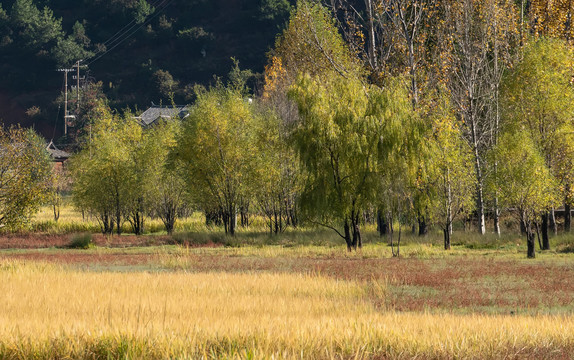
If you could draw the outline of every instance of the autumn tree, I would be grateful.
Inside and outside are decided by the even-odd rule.
[[[268,219],[269,230],[271,234],[277,234],[282,232],[289,226],[297,226],[298,222],[297,209],[296,205],[301,184],[301,176],[294,150],[289,143],[289,132],[288,125],[279,117],[277,113],[263,103],[256,103],[257,108],[255,114],[253,146],[257,149],[255,154],[253,183],[251,187],[251,195],[260,213]]]
[[[445,64],[443,75],[451,94],[451,100],[456,110],[457,117],[462,125],[463,133],[472,150],[476,181],[475,201],[478,220],[478,230],[483,235],[486,231],[485,217],[486,205],[484,189],[485,168],[486,170],[485,154],[492,146],[494,137],[492,135],[496,128],[497,115],[491,116],[494,107],[496,111],[498,85],[501,73],[500,69],[493,71],[500,63],[499,57],[503,49],[510,49],[516,26],[515,10],[511,1],[503,0],[490,0],[486,1],[470,0],[461,1],[443,1],[441,11],[444,15],[444,26],[439,37],[442,48],[438,48],[440,54],[438,59]]]
[[[267,74],[275,74],[267,77],[266,82],[266,93],[275,88],[277,81],[284,81],[289,85],[293,83],[301,73],[307,73],[314,76],[330,75],[334,72],[344,77],[354,77],[364,72],[361,65],[354,57],[350,55],[348,46],[339,34],[334,20],[328,10],[319,3],[306,0],[298,0],[296,8],[291,16],[287,27],[277,41],[271,57],[271,62]]]
[[[146,201],[146,207],[151,215],[160,218],[163,223],[168,234],[172,234],[177,220],[187,207],[188,194],[182,174],[184,170],[178,161],[170,161],[168,157],[170,152],[177,146],[177,140],[181,127],[180,119],[175,119],[168,122],[162,122],[147,131],[146,135],[148,152],[146,156],[149,156],[153,162],[146,171],[147,181],[145,185]]]
[[[527,255],[530,259],[535,257],[535,232],[537,225],[537,219],[544,211],[556,201],[554,179],[535,143],[531,138],[529,132],[516,127],[509,127],[502,136],[494,151],[499,162],[499,168],[491,182],[491,186],[496,186],[503,206],[515,209],[513,213],[524,226],[526,231],[527,245]]]
[[[46,195],[48,183],[51,176],[51,164],[43,140],[31,130],[26,130],[15,127],[8,128],[0,127],[0,228],[5,227],[9,230],[18,230],[25,226],[39,208]]]
[[[236,228],[236,217],[240,202],[248,187],[254,150],[251,146],[251,131],[253,118],[249,103],[241,94],[240,90],[220,84],[208,90],[198,90],[196,102],[183,123],[182,130],[172,155],[173,161],[180,161],[183,167],[185,180],[192,197],[206,211],[214,209],[222,213],[226,234],[234,235]]]
[[[546,37],[555,37],[560,38],[569,42],[574,39],[574,28],[572,23],[574,12],[574,2],[567,0],[530,0],[528,8],[529,12],[530,27],[535,35]]]
[[[444,236],[444,250],[449,250],[451,246],[451,235],[453,231],[452,226],[456,218],[471,212],[474,208],[472,192],[473,192],[475,178],[471,152],[468,144],[464,139],[459,125],[456,121],[447,100],[439,95],[438,99],[443,102],[436,105],[440,111],[435,111],[433,118],[433,134],[426,150],[431,154],[427,166],[429,173],[428,179],[432,187],[431,206],[433,219],[442,229]]]
[[[98,221],[104,234],[111,234],[115,227],[118,234],[122,232],[122,225],[133,213],[134,207],[141,195],[137,176],[134,172],[133,154],[132,150],[136,148],[137,139],[141,137],[141,127],[130,117],[124,119],[112,116],[110,109],[101,103],[98,111],[99,115],[93,127],[91,139],[85,148],[71,159],[71,170],[73,181],[72,193],[75,205],[79,208],[88,211],[94,215]]]
[[[574,88],[571,82],[572,74],[572,51],[563,41],[554,39],[541,39],[532,41],[525,47],[522,59],[508,75],[504,84],[504,109],[506,120],[518,127],[525,129],[536,145],[544,159],[546,165],[558,179],[562,189],[562,196],[565,201],[569,199],[569,190],[572,173],[568,154],[574,140],[571,135],[574,130]],[[549,213],[544,213],[543,218],[543,249],[549,249],[548,232],[547,233]]]
[[[351,79],[334,75],[325,80],[307,75],[301,76],[290,92],[290,96],[297,102],[301,121],[295,125],[293,132],[294,145],[307,177],[301,196],[302,207],[308,217],[314,222],[333,229],[346,241],[348,251],[361,247],[361,216],[368,206],[373,205],[379,184],[379,149],[387,139],[384,131],[386,123],[407,117],[410,110],[407,97],[401,90],[401,86],[389,86],[384,89],[367,85],[360,79]]]
[[[387,235],[393,256],[400,256],[400,245],[403,225],[411,224],[420,217],[421,208],[428,209],[428,193],[421,182],[427,169],[429,151],[425,151],[425,145],[429,143],[429,128],[419,113],[413,111],[408,92],[407,83],[404,78],[387,79],[385,90],[371,95],[371,100],[376,106],[380,118],[381,134],[377,155],[378,162],[377,169],[377,185],[376,196],[373,200],[377,209],[380,235]],[[398,223],[398,237],[396,243],[394,223]]]

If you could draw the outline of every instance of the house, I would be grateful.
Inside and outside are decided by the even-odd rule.
[[[135,117],[140,123],[144,127],[148,127],[152,126],[157,123],[161,119],[169,120],[176,118],[182,119],[189,115],[188,106],[178,105],[167,106],[155,105],[152,102],[152,106],[145,111],[139,116]]]
[[[48,152],[53,163],[55,171],[56,170],[60,170],[63,168],[64,164],[69,158],[71,154],[65,151],[58,149],[53,142],[54,141],[51,141],[47,144],[46,149]]]

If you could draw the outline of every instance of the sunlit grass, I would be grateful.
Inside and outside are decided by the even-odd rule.
[[[497,357],[566,356],[574,347],[574,318],[570,316],[555,317],[459,315],[420,313],[395,313],[375,308],[373,300],[385,296],[387,283],[339,281],[318,276],[297,274],[161,273],[129,273],[85,272],[37,263],[3,262],[0,266],[0,358],[85,358],[126,357],[131,358],[216,357],[357,358],[387,357],[396,358],[474,358]]]

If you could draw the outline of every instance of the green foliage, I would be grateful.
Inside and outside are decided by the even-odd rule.
[[[175,140],[179,130],[179,120],[173,120],[145,130],[138,124],[131,114],[127,113],[122,117],[113,117],[105,106],[100,106],[100,114],[94,125],[92,139],[85,148],[72,161],[72,175],[74,179],[73,195],[76,206],[91,212],[96,216],[104,233],[110,233],[115,225],[119,234],[123,222],[128,220],[134,233],[140,236],[145,230],[146,218],[151,215],[162,219],[168,233],[172,232],[177,218],[185,205],[185,194],[183,181],[179,176],[179,167],[177,163],[167,164],[167,155],[175,145]]]
[[[291,3],[287,0],[262,0],[260,8],[260,18],[266,20],[274,21],[280,23],[286,21],[288,17],[291,10]]]
[[[91,233],[82,233],[80,234],[75,234],[71,236],[71,239],[67,247],[71,249],[88,249],[94,246]]]
[[[236,58],[232,58],[233,66],[231,70],[228,75],[229,81],[228,85],[238,91],[244,95],[249,95],[249,89],[247,86],[247,84],[254,75],[251,70],[241,70],[239,66],[239,62]]]
[[[503,96],[504,114],[506,125],[510,131],[518,131],[525,130],[534,142],[536,147],[541,153],[546,164],[560,183],[562,192],[564,197],[569,197],[569,186],[574,178],[574,174],[571,160],[572,150],[574,146],[574,122],[574,88],[571,80],[574,62],[572,50],[562,41],[555,39],[542,39],[530,42],[525,48],[522,59],[505,79]]]
[[[402,79],[390,79],[385,87],[371,100],[375,107],[374,111],[382,120],[382,135],[378,150],[380,185],[376,199],[376,205],[385,215],[391,224],[395,218],[399,223],[414,219],[416,213],[425,207],[428,207],[429,195],[425,188],[426,164],[430,155],[428,151],[424,151],[429,130],[421,120],[420,116],[413,111],[405,84]],[[417,204],[418,208],[413,207],[413,203]]]
[[[29,223],[31,216],[35,214],[39,208],[46,195],[47,184],[51,175],[51,164],[43,140],[31,130],[26,130],[19,128],[13,128],[5,129],[1,126],[0,131],[0,227],[5,227],[9,230],[19,230]]]
[[[72,64],[79,59],[83,59],[91,57],[93,54],[92,52],[86,51],[83,45],[78,43],[73,37],[67,37],[65,38],[60,38],[57,42],[56,46],[51,49],[51,56],[56,62],[60,66],[68,66]]]
[[[86,148],[72,159],[71,170],[74,181],[73,186],[73,193],[74,201],[77,207],[94,213],[100,223],[104,233],[111,233],[115,224],[119,234],[121,225],[130,209],[135,194],[139,194],[140,189],[134,169],[132,154],[142,134],[142,128],[132,118],[122,119],[114,117],[105,106],[100,105],[100,115],[93,126],[92,139]]]
[[[301,161],[307,180],[301,195],[302,208],[307,216],[338,231],[346,240],[348,247],[360,245],[359,220],[360,214],[375,202],[380,184],[380,170],[384,160],[390,159],[391,150],[397,150],[408,142],[401,136],[408,127],[409,121],[402,122],[412,116],[407,96],[400,82],[392,83],[385,89],[365,85],[359,78],[350,79],[335,75],[327,76],[323,79],[307,75],[300,77],[290,91],[290,95],[298,104],[300,120],[292,131],[295,150]],[[352,229],[354,240],[350,244],[349,225]]]
[[[429,179],[432,189],[431,204],[430,209],[431,217],[443,230],[445,237],[445,248],[450,249],[450,235],[452,231],[452,225],[457,217],[470,213],[475,207],[473,196],[476,180],[471,150],[463,137],[462,132],[444,96],[438,98],[445,103],[439,103],[432,116],[433,124],[433,136],[429,142],[427,150],[430,156],[430,160],[427,164]]]
[[[140,24],[144,22],[148,16],[155,12],[155,8],[149,4],[146,0],[138,0],[134,8],[133,12],[134,20],[135,18],[137,24]]]
[[[41,49],[45,45],[51,42],[55,42],[63,36],[61,20],[54,17],[53,11],[47,7],[40,11],[34,4],[32,0],[16,0],[12,6],[11,13],[12,22],[25,42],[26,46],[33,50]]]
[[[173,103],[173,100],[179,84],[168,71],[162,70],[157,70],[153,75],[154,82],[160,95],[165,99]]]
[[[521,131],[508,131],[503,134],[494,152],[499,164],[498,170],[493,176],[490,186],[495,186],[502,205],[508,208],[512,207],[516,209],[516,215],[528,226],[535,221],[538,214],[556,203],[556,183],[535,143],[531,138],[527,130]]]
[[[181,175],[182,171],[179,161],[168,162],[168,155],[177,145],[176,141],[181,130],[180,119],[167,122],[163,122],[148,130],[144,139],[146,151],[137,153],[150,161],[142,174],[143,190],[146,200],[146,205],[151,215],[158,217],[162,220],[169,235],[173,232],[176,221],[181,213],[186,207],[187,193],[185,183]]]
[[[226,231],[233,235],[235,230],[235,217],[241,198],[246,194],[250,179],[254,149],[251,140],[253,117],[250,106],[237,89],[224,87],[220,84],[209,90],[199,90],[196,102],[183,124],[183,128],[173,155],[174,161],[181,161],[184,176],[191,194],[204,210],[219,210],[223,212]]]
[[[254,138],[254,146],[257,150],[254,156],[253,183],[251,187],[251,197],[255,202],[258,211],[268,219],[269,231],[276,234],[285,230],[288,225],[296,226],[298,221],[296,204],[301,189],[302,179],[294,149],[289,144],[289,131],[286,125],[274,110],[260,104],[256,112],[253,132]]]

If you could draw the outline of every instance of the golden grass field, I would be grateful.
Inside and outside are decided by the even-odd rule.
[[[525,245],[519,235],[477,237],[469,233],[456,232],[452,251],[442,251],[440,233],[423,238],[405,235],[400,259],[392,258],[389,246],[370,229],[365,230],[365,248],[349,254],[334,234],[316,229],[292,231],[277,237],[264,235],[264,225],[256,223],[251,229],[241,229],[235,238],[226,238],[218,228],[206,228],[198,215],[183,220],[175,237],[133,236],[95,237],[95,245],[85,250],[65,248],[75,229],[98,227],[93,222],[67,207],[58,223],[51,224],[45,208],[35,222],[48,228],[46,232],[0,236],[0,359],[235,359],[574,359],[574,256],[569,235],[552,238],[552,251],[540,253],[534,261],[525,259]],[[156,229],[161,225],[149,222]]]
[[[456,314],[420,312],[397,312],[378,308],[374,300],[386,297],[387,285],[384,281],[343,281],[317,275],[274,273],[236,273],[216,272],[198,273],[176,272],[96,272],[50,264],[3,260],[0,266],[0,358],[12,359],[39,358],[363,358],[569,358],[574,346],[574,317],[569,315],[553,316]]]

